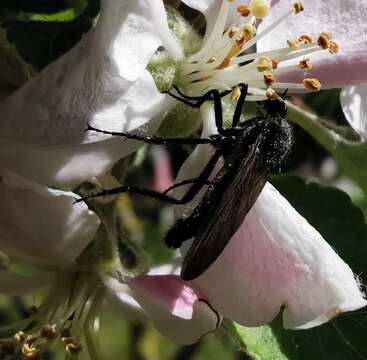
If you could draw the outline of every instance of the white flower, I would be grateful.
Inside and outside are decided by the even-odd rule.
[[[86,315],[96,310],[84,306],[88,301],[95,302],[100,301],[101,288],[98,284],[98,278],[86,272],[80,274],[73,270],[78,257],[90,243],[94,237],[100,222],[96,214],[89,210],[85,202],[75,204],[76,194],[48,188],[33,181],[25,179],[10,170],[0,170],[0,192],[2,201],[0,207],[0,228],[1,234],[0,243],[1,251],[13,259],[26,262],[33,267],[32,275],[27,276],[5,271],[0,272],[0,293],[10,295],[21,295],[34,292],[41,288],[49,288],[49,294],[38,309],[37,313],[8,328],[14,334],[13,344],[16,351],[35,355],[49,346],[52,341],[66,329],[70,329],[75,338],[64,346],[75,352],[78,346],[76,342],[85,325],[86,317],[70,319],[73,314]],[[17,331],[27,328],[27,334]],[[78,292],[74,291],[77,284]]]
[[[365,59],[366,42],[359,32],[367,7],[365,2],[332,0],[327,2],[308,0],[305,4],[305,12],[292,17],[292,2],[280,0],[272,9],[258,29],[258,34],[246,44],[254,43],[276,24],[276,18],[284,21],[257,43],[258,51],[271,50],[261,61],[257,54],[244,55],[233,47],[233,60],[229,53],[231,41],[235,43],[245,26],[253,23],[252,17],[242,19],[235,10],[240,1],[233,2],[206,0],[197,1],[185,0],[186,4],[201,11],[206,15],[207,27],[202,50],[186,59],[168,27],[162,0],[151,1],[147,0],[101,0],[101,14],[95,27],[72,49],[59,59],[47,67],[15,93],[0,104],[1,129],[0,146],[0,167],[12,169],[21,175],[54,186],[71,186],[104,173],[120,158],[135,150],[139,143],[109,137],[99,133],[85,132],[87,122],[102,129],[118,131],[133,131],[137,129],[144,134],[154,133],[159,126],[165,113],[173,103],[170,97],[159,93],[146,67],[154,52],[162,45],[177,60],[178,70],[189,76],[178,77],[187,92],[196,93],[214,87],[230,87],[241,81],[250,82],[252,87],[266,88],[263,82],[263,73],[254,69],[255,63],[238,68],[234,66],[215,69],[213,63],[204,63],[214,57],[229,60],[234,64],[247,59],[258,59],[265,70],[268,56],[282,61],[298,54],[302,57],[320,48],[313,43],[300,45],[299,50],[287,48],[286,40],[293,39],[303,33],[311,31],[317,36],[321,32],[330,30],[345,50],[336,56],[327,55],[327,59],[323,61],[322,50],[312,56],[313,69],[305,71],[284,64],[283,70],[296,70],[296,81],[284,80],[273,83],[274,88],[304,88],[303,79],[321,78],[323,86],[342,86],[347,83],[366,80]],[[208,80],[201,78],[198,84],[190,82],[198,74],[189,74],[196,66],[202,75],[208,70],[213,76]],[[283,65],[279,63],[279,69],[273,69],[272,74],[279,77]],[[264,98],[264,91],[258,96],[254,90],[251,100]],[[318,89],[318,82],[308,81],[308,86]],[[343,67],[343,71],[335,71],[333,66]],[[274,79],[267,77],[267,83],[272,83]],[[221,30],[230,26],[222,36]],[[224,47],[223,52],[218,48],[221,43]]]
[[[85,131],[88,122],[98,127],[107,127],[122,131],[132,131],[147,124],[142,131],[146,133],[155,132],[160,123],[161,115],[152,121],[166,106],[166,97],[158,92],[152,78],[145,67],[156,50],[163,42],[173,52],[180,52],[168,29],[163,3],[144,0],[133,1],[127,0],[103,0],[100,17],[95,28],[91,29],[73,49],[39,73],[15,93],[0,104],[1,129],[0,146],[0,167],[11,169],[24,176],[52,186],[71,186],[104,173],[111,168],[116,161],[137,148],[136,144]],[[170,48],[169,41],[173,44]]]

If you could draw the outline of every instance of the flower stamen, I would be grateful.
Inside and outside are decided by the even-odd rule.
[[[257,53],[249,51],[261,39],[271,32],[289,17],[294,16],[303,11],[303,4],[299,2],[294,3],[288,11],[258,33],[256,27],[257,19],[266,17],[271,9],[269,0],[253,0],[247,5],[241,4],[236,8],[239,15],[227,29],[225,26],[228,20],[231,1],[227,0],[222,3],[216,23],[203,48],[197,53],[182,61],[177,81],[177,85],[183,88],[188,95],[200,95],[212,89],[227,90],[232,88],[241,83],[245,83],[249,86],[247,100],[256,100],[274,97],[274,92],[282,89],[319,91],[321,87],[320,80],[308,78],[296,83],[283,83],[277,80],[287,71],[296,69],[310,71],[312,67],[309,57],[312,53],[326,50],[335,55],[339,50],[338,44],[332,40],[328,34],[322,32],[316,41],[307,33],[303,33],[294,39],[287,40],[288,45],[278,49]],[[268,92],[270,86],[272,90]]]
[[[61,341],[67,354],[73,355],[78,353],[82,350],[79,340],[85,329],[96,319],[98,308],[101,304],[103,297],[104,288],[98,276],[87,273],[75,273],[63,272],[57,275],[54,283],[50,290],[49,295],[39,307],[37,313],[22,321],[22,328],[26,328],[27,332],[21,330],[15,333],[13,340],[14,344],[14,350],[22,353],[25,358],[30,359],[39,359],[42,353],[48,349],[58,337]],[[0,346],[2,350],[4,348],[5,340],[0,340]],[[92,332],[97,330],[89,329],[88,331]]]
[[[303,80],[303,83],[306,88],[312,91],[317,92],[321,89],[321,84],[319,80],[314,78],[307,78]]]

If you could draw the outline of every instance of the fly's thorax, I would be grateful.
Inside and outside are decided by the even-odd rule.
[[[275,174],[280,173],[291,151],[293,143],[293,134],[292,127],[284,117],[277,115],[267,118],[268,121],[263,125],[265,126],[264,133],[265,133],[264,140],[261,147],[266,167],[269,174]]]

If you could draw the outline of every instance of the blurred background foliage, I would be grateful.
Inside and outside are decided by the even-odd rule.
[[[252,359],[275,360],[289,359],[342,360],[367,359],[367,351],[365,340],[367,317],[365,311],[343,315],[335,321],[314,330],[296,332],[284,331],[277,320],[270,326],[247,330],[226,320],[219,331],[206,337],[196,345],[179,348],[161,336],[151,325],[139,323],[128,317],[121,317],[117,300],[112,299],[105,304],[101,317],[101,342],[105,358],[111,360],[157,360]],[[295,144],[286,172],[300,177],[275,178],[274,183],[283,194],[322,234],[362,278],[367,271],[367,233],[365,219],[367,212],[367,200],[362,191],[346,176],[340,171],[337,164],[317,142],[301,128],[294,126]],[[100,4],[98,0],[0,0],[0,97],[8,95],[35,74],[75,45],[93,25],[98,15]],[[162,238],[171,222],[170,210],[148,199],[125,199],[121,216],[127,228],[142,241],[149,256],[151,265],[159,265],[172,258],[172,252],[163,245]],[[153,166],[150,148],[146,147],[135,156],[121,161],[113,170],[122,183],[151,187],[153,183]],[[338,125],[347,126],[339,101],[339,90],[329,90],[315,94],[294,97],[290,100],[304,109],[314,112]],[[27,315],[36,298],[8,298],[0,297],[0,324],[6,324]],[[174,176],[191,149],[183,147],[166,147]],[[62,359],[64,355],[57,348],[48,354],[44,355],[43,359]],[[307,184],[301,178],[340,188],[345,192],[320,186],[315,183]],[[128,163],[130,171],[122,177],[119,169]],[[0,353],[0,360],[8,358]],[[82,354],[81,359],[87,359],[87,354]],[[179,2],[169,1],[171,5]],[[190,11],[189,18],[194,17]]]

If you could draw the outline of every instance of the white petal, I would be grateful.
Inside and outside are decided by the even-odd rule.
[[[124,316],[132,320],[144,321],[148,321],[149,317],[145,310],[144,310],[134,298],[131,290],[128,286],[109,276],[102,276],[102,280],[104,284],[110,291],[110,295],[112,295],[113,299],[116,300]]]
[[[0,206],[0,249],[9,255],[37,264],[62,266],[73,262],[93,238],[99,225],[99,219],[83,202],[74,204],[77,195],[70,192],[65,192],[51,189],[23,178],[12,172],[5,170],[0,170],[0,195],[1,199]]]
[[[316,53],[310,56],[313,67],[312,72],[305,72],[297,70],[285,75],[283,81],[300,81],[306,77],[316,77],[320,79],[323,87],[338,87],[367,82],[367,39],[363,31],[367,14],[367,2],[363,0],[347,0],[343,1],[337,0],[322,1],[316,0],[304,0],[305,11],[290,17],[273,31],[258,42],[257,47],[258,51],[264,51],[281,47],[287,46],[286,40],[295,38],[304,33],[311,33],[316,39],[320,32],[327,32],[341,47],[339,54],[331,55],[326,51]],[[293,1],[287,0],[280,0],[271,10],[269,16],[265,18],[259,28],[259,32],[291,8]]]
[[[17,296],[26,294],[31,293],[41,288],[49,286],[52,281],[52,275],[43,273],[32,276],[24,276],[14,273],[4,271],[0,271],[0,294],[4,294],[13,296],[17,295]]]
[[[196,342],[204,335],[217,329],[221,319],[218,315],[208,304],[197,289],[192,285],[181,280],[179,276],[170,275],[164,276],[154,276],[147,275],[140,276],[129,282],[132,291],[135,298],[149,315],[156,328],[165,336],[174,342],[180,345],[187,345]]]
[[[101,134],[85,131],[87,122],[104,130],[131,131],[144,125],[166,108],[166,97],[159,93],[152,78],[145,68],[149,60],[157,48],[164,43],[162,37],[167,37],[169,33],[163,5],[160,1],[152,5],[151,1],[103,0],[101,14],[95,29],[91,30],[75,47],[59,59],[47,67],[9,98],[0,104],[0,126],[3,148],[14,145],[0,154],[0,166],[14,169],[23,175],[45,183],[54,185],[75,184],[102,173],[109,169],[118,159],[137,148],[130,141],[125,144]],[[42,159],[42,170],[38,176],[39,155]],[[152,124],[148,126],[155,129],[160,124]],[[69,179],[70,173],[74,175]]]
[[[267,184],[256,203],[235,235],[215,263],[201,276],[195,282],[206,294],[212,306],[225,316],[247,326],[257,326],[271,322],[284,305],[283,320],[284,327],[296,329],[312,327],[324,323],[342,311],[350,311],[365,306],[366,302],[361,293],[352,271],[318,233],[271,185]]]
[[[219,12],[221,4],[221,1],[213,0],[182,0],[186,5],[203,13],[206,19],[206,31],[204,39],[204,43],[209,35],[213,28]],[[248,0],[235,0],[231,2],[231,6],[226,25],[228,26],[232,24],[235,19],[238,15],[236,10],[237,6],[241,4],[245,4],[249,2]]]
[[[175,180],[175,184],[187,179],[192,179],[199,176],[205,165],[210,159],[214,153],[213,145],[198,145],[185,161],[181,167]],[[210,104],[206,103],[201,106],[200,110],[203,121],[203,128],[201,137],[205,138],[217,133],[217,128],[215,122],[214,106]],[[186,204],[182,206],[175,206],[175,213],[176,217],[182,216],[183,211],[188,214],[196,205],[203,194],[202,190],[190,204]],[[178,187],[178,188],[174,190],[174,196],[178,198],[182,197],[186,192],[190,185]]]
[[[126,140],[120,137],[95,136],[91,133],[87,134],[80,128],[74,135],[70,134],[71,137],[83,133],[84,139],[74,138],[70,143],[66,136],[58,144],[44,143],[48,139],[52,140],[52,134],[36,139],[36,134],[25,134],[26,139],[17,140],[0,138],[0,167],[11,169],[22,175],[40,182],[59,187],[69,187],[91,178],[105,173],[121,158],[134,151],[141,146],[141,142]],[[123,108],[116,105],[111,111],[117,110],[111,120],[116,119],[108,125],[111,130],[113,124],[118,125],[119,116],[123,117],[134,116],[142,122],[147,121],[161,110],[169,106],[170,99],[166,98],[163,102],[156,101],[152,95],[150,100],[157,102],[150,110],[143,107],[139,110],[139,104],[130,104],[126,102]],[[158,129],[163,117],[158,115],[138,131],[143,135],[153,134]],[[107,125],[97,124],[101,129],[107,129]],[[58,130],[61,137],[63,129]],[[137,97],[136,102],[143,100]],[[122,97],[121,102],[125,102]]]
[[[359,133],[362,138],[367,142],[367,86],[353,86],[342,89],[340,97],[341,105],[345,114],[346,118],[355,131]]]

